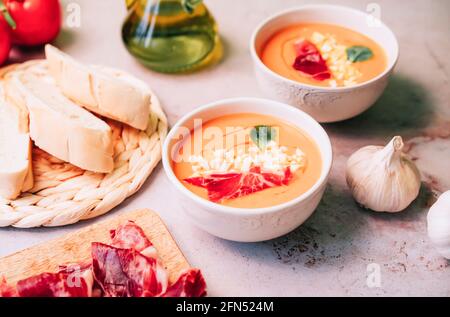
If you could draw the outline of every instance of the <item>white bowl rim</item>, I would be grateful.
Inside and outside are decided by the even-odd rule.
[[[332,167],[333,157],[331,142],[328,135],[321,125],[314,119],[310,115],[299,109],[278,101],[270,99],[251,97],[238,97],[218,100],[199,107],[183,116],[171,129],[166,138],[163,145],[163,152],[162,157],[163,167],[169,179],[175,186],[180,191],[194,201],[207,208],[223,214],[250,216],[273,213],[293,206],[315,194],[327,181]],[[322,172],[318,180],[307,191],[295,198],[284,203],[272,206],[260,208],[242,208],[226,206],[206,200],[188,190],[175,175],[168,158],[168,149],[170,141],[177,130],[185,123],[196,115],[204,111],[214,107],[239,102],[255,102],[263,104],[271,104],[278,107],[283,107],[288,111],[297,112],[305,120],[309,121],[318,128],[323,135],[326,143],[325,147],[321,148],[313,136],[306,131],[305,132],[314,140],[321,151],[322,156],[329,156],[328,160],[322,157],[323,166],[322,167]]]
[[[263,27],[274,19],[290,13],[307,9],[334,9],[348,11],[358,15],[369,16],[367,13],[347,6],[324,4],[313,4],[309,5],[305,5],[293,7],[279,12],[267,18],[260,23],[253,32],[250,41],[250,52],[253,60],[267,73],[281,80],[300,87],[315,88],[313,89],[324,90],[333,92],[344,91],[349,91],[361,87],[367,86],[383,77],[387,74],[390,73],[397,63],[399,56],[399,47],[397,38],[390,28],[380,20],[381,26],[391,35],[394,40],[395,46],[394,48],[395,56],[391,63],[385,69],[382,73],[364,82],[351,86],[336,87],[318,86],[299,82],[285,77],[273,71],[264,64],[256,51],[255,44],[257,35],[258,35]],[[384,44],[378,42],[376,43],[385,49]]]

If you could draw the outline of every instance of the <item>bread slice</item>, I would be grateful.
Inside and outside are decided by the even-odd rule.
[[[75,104],[61,93],[53,78],[49,75],[46,63],[42,61],[33,63],[11,73],[7,78],[6,95],[16,95],[16,102],[23,102],[29,113],[29,126],[31,138],[38,147],[58,158],[86,170],[105,173],[113,171],[113,143],[111,127],[99,118]]]
[[[14,83],[15,79],[11,77],[11,73],[15,71],[27,68],[29,65],[35,62],[27,62],[29,63],[11,65],[6,67],[3,67],[0,71],[0,78],[2,81],[2,91],[3,97],[6,102],[7,106],[5,110],[10,117],[10,119],[18,125],[19,132],[24,133],[29,133],[29,127],[28,110],[25,105],[23,98],[23,92],[13,89],[8,89],[10,85]],[[12,80],[6,80],[11,78]]]
[[[4,100],[3,87],[0,86],[0,177],[0,197],[7,199],[14,199],[18,197],[20,193],[28,190],[33,187],[33,181],[31,153],[32,143],[28,133],[21,132],[23,123],[16,120],[19,118],[11,115],[15,113],[15,107]]]
[[[129,125],[140,130],[145,130],[148,126],[150,111],[151,94],[146,87],[146,84],[130,75],[124,75],[123,71],[121,76],[112,76],[101,69],[91,66],[85,66],[58,49],[48,44],[45,48],[46,56],[48,62],[51,75],[55,78],[57,84],[65,95],[78,103],[87,109],[93,112]]]

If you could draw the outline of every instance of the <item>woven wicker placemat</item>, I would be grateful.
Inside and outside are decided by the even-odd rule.
[[[167,133],[168,126],[166,118],[156,95],[152,93],[149,125],[146,131],[141,131],[115,121],[106,119],[105,121],[111,126],[114,140],[114,170],[107,174],[91,172],[78,168],[71,164],[60,160],[34,146],[33,151],[33,160],[34,186],[30,191],[23,193],[16,200],[7,200],[0,197],[0,227],[12,226],[23,228],[29,228],[43,226],[61,226],[75,223],[79,221],[96,217],[106,213],[138,191],[160,160],[162,153],[162,144]],[[10,71],[11,67],[0,70],[0,75],[6,71]]]

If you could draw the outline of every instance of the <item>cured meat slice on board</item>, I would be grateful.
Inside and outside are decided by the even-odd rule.
[[[0,278],[0,297],[16,297],[17,295],[17,289],[12,286],[8,284],[4,276],[3,276],[1,277]]]
[[[112,246],[119,248],[123,248],[127,249],[132,248],[148,257],[157,258],[157,252],[150,240],[147,237],[141,227],[137,225],[132,221],[127,221],[125,224],[121,225],[116,229],[110,231]]]
[[[93,262],[92,269],[95,280],[101,288],[105,297],[151,297],[158,296],[166,291],[168,284],[168,277],[166,272],[156,259],[147,257],[143,255],[134,249],[122,249],[100,243],[92,243],[92,254]]]
[[[80,269],[79,266],[74,266],[78,268],[65,269],[57,273],[44,273],[22,280],[17,283],[17,295],[21,297],[92,297],[93,281],[90,267]]]
[[[151,242],[146,236],[142,229],[132,221],[129,221],[119,226],[117,229],[110,230],[111,242],[112,245],[118,248],[126,248],[124,249],[132,248],[138,251],[141,251],[150,246],[152,246]]]
[[[190,269],[182,274],[175,283],[171,285],[163,295],[163,297],[201,297],[206,295],[206,283],[199,269]]]
[[[91,246],[91,254],[92,262],[81,264],[62,265],[57,273],[46,272],[18,281],[16,286],[9,285],[4,277],[0,277],[0,297],[87,297],[94,296],[117,297],[151,297],[162,296],[166,297],[187,296],[206,296],[206,284],[199,269],[190,269],[180,275],[176,282],[170,285],[167,272],[160,262],[153,244],[147,237],[142,229],[131,220],[110,231],[111,245],[97,242],[93,242]]]

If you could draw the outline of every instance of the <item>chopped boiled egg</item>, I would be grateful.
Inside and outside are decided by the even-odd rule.
[[[228,151],[221,149],[216,150],[212,153],[212,157],[209,161],[205,158],[201,156],[189,156],[189,162],[192,166],[193,176],[201,176],[215,173],[238,172],[247,172],[253,167],[260,167],[264,172],[277,173],[283,173],[288,166],[294,172],[306,166],[306,157],[302,150],[297,147],[292,155],[287,154],[288,148],[284,146],[279,147],[276,142],[271,141],[262,149],[256,146],[250,146],[247,153],[240,149],[236,154],[232,150]]]
[[[314,32],[311,37],[311,41],[317,48],[320,52],[322,56],[326,61],[328,66],[332,73],[334,78],[329,81],[330,87],[337,87],[338,81],[342,83],[345,86],[351,86],[356,84],[358,78],[362,75],[358,69],[351,62],[347,60],[346,46],[338,44],[335,38],[329,34],[322,34],[318,32]]]

